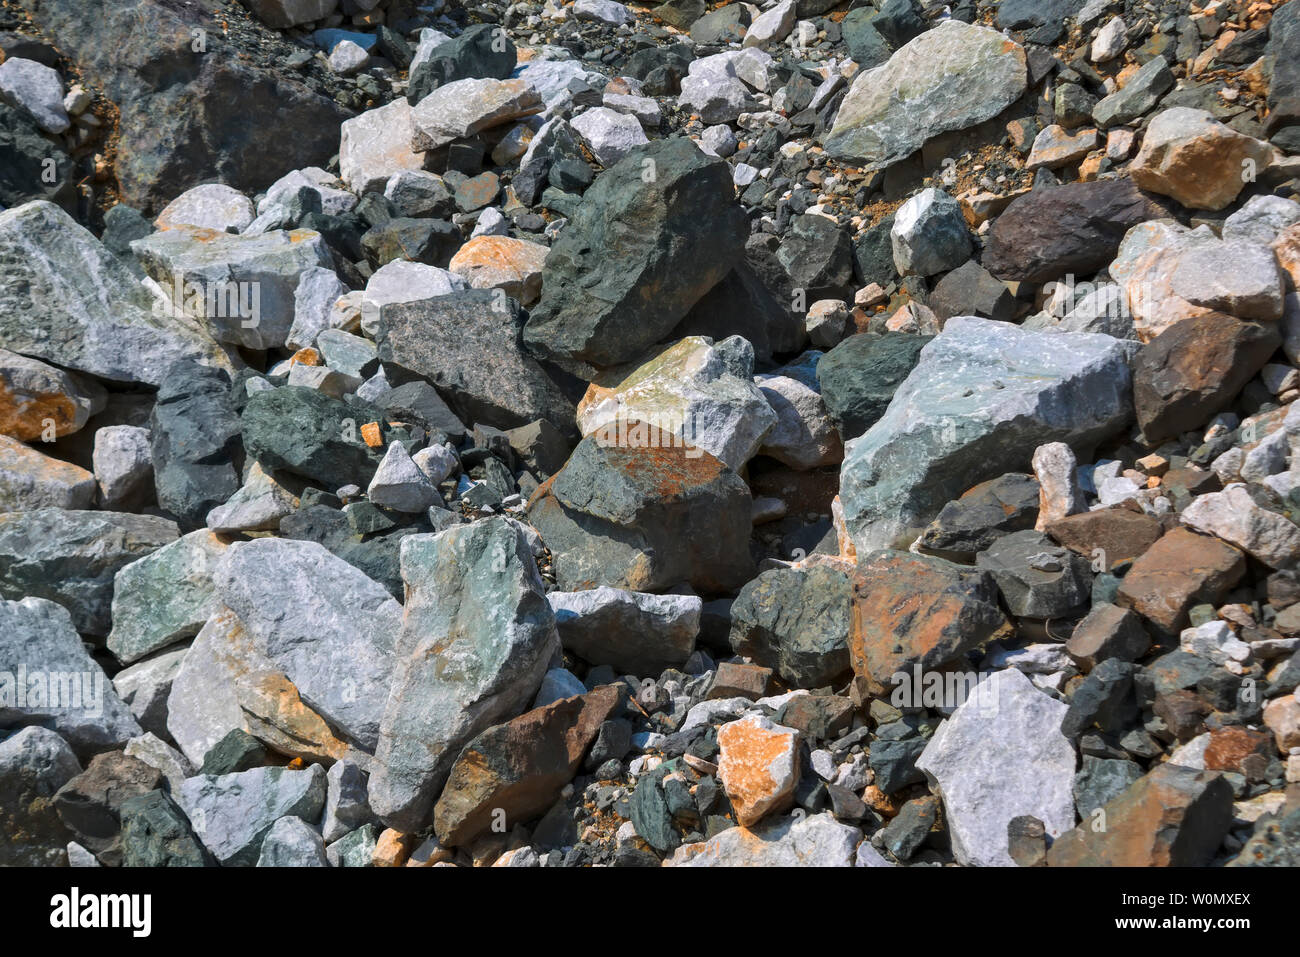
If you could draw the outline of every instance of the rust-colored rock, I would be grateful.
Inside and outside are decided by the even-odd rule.
[[[1097,563],[1093,566],[1100,571],[1107,571],[1121,563],[1135,559],[1145,553],[1164,534],[1164,527],[1157,518],[1121,505],[1069,516],[1050,523],[1044,530],[1055,540],[1076,553]]]
[[[546,246],[510,237],[498,236],[479,236],[470,240],[451,258],[448,268],[468,281],[473,288],[486,289],[498,288],[527,307],[536,301],[541,293],[543,263],[549,250]]]
[[[719,759],[719,777],[735,812],[738,823],[743,827],[751,827],[769,813],[783,811],[793,802],[794,790],[799,778],[799,732],[792,728],[778,725],[759,714],[723,725],[718,731]]]
[[[1117,866],[1140,867],[1167,866],[1203,866],[1213,857],[1232,823],[1233,789],[1220,773],[1164,764],[1157,767],[1077,827],[1059,837],[1048,851],[1048,866]]]
[[[867,556],[858,567],[854,583],[850,653],[854,672],[880,689],[891,686],[894,673],[907,671],[916,665],[926,670],[938,668],[987,642],[1010,633],[1010,624],[998,605],[998,592],[991,575],[938,558],[886,550]]]
[[[580,696],[564,698],[484,731],[463,749],[434,808],[434,829],[443,846],[467,846],[499,824],[508,830],[547,811],[573,777],[601,725],[619,704],[618,686],[606,685]]]
[[[1249,778],[1255,779],[1259,776],[1252,764],[1257,764],[1260,760],[1267,762],[1274,752],[1274,743],[1271,734],[1238,726],[1231,726],[1212,732],[1204,756],[1206,770],[1230,771],[1245,774]]]
[[[1182,319],[1163,331],[1140,350],[1133,364],[1135,406],[1138,423],[1147,439],[1156,442],[1202,426],[1215,414],[1230,405],[1245,384],[1261,369],[1282,342],[1275,325],[1244,322],[1221,312]]]
[[[1246,572],[1245,558],[1239,550],[1217,539],[1182,528],[1177,528],[1163,536],[1135,562],[1124,578],[1118,591],[1117,604],[1131,608],[1164,630],[1174,633],[1187,626],[1189,609],[1199,603],[1218,603]]]

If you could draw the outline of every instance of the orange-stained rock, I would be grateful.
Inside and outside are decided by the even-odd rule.
[[[362,425],[360,430],[363,440],[370,448],[379,448],[383,446],[383,440],[379,422],[370,422]]]
[[[997,588],[990,574],[938,558],[885,549],[865,557],[858,566],[854,583],[850,655],[855,674],[871,683],[879,691],[894,684],[893,676],[919,665],[924,670],[937,669],[993,639],[1010,634],[1010,625],[999,606]]]
[[[451,259],[448,268],[468,281],[473,288],[488,289],[499,288],[526,307],[540,298],[543,263],[549,251],[548,247],[539,244],[504,236],[480,236],[469,240]]]
[[[1242,773],[1254,780],[1262,779],[1262,771],[1273,754],[1274,744],[1271,734],[1260,731],[1253,731],[1240,726],[1231,726],[1212,732],[1204,757],[1206,769]],[[1250,767],[1251,760],[1257,763],[1258,767]]]
[[[291,358],[291,363],[300,364],[310,366],[320,366],[325,363],[321,355],[315,348],[309,347],[305,347],[297,351]]]
[[[1048,866],[1125,866],[1130,867],[1205,866],[1217,851],[1232,822],[1233,790],[1221,773],[1163,763],[1072,830],[1058,837],[1047,853]]]
[[[1122,505],[1071,515],[1046,525],[1045,532],[1056,541],[1085,558],[1097,562],[1096,571],[1107,571],[1121,563],[1135,559],[1145,553],[1164,533],[1164,527],[1158,519],[1143,512]]]
[[[105,394],[102,388],[65,371],[28,357],[0,348],[0,434],[27,441],[50,440],[75,432],[84,426],[89,417],[104,408]]]
[[[0,435],[0,513],[48,508],[89,509],[94,501],[97,486],[93,474],[77,466],[46,455],[7,435]]]
[[[1244,170],[1262,171],[1271,159],[1273,148],[1267,143],[1245,135],[1217,121],[1207,111],[1178,107],[1158,113],[1148,125],[1140,151],[1130,166],[1130,175],[1139,187],[1173,198],[1190,209],[1222,210],[1236,198],[1247,182]]]
[[[1293,290],[1300,290],[1300,222],[1283,230],[1273,244],[1273,249],[1278,262],[1289,277],[1290,285]]]
[[[288,677],[277,671],[268,669],[264,671],[252,671],[234,682],[235,695],[251,733],[271,749],[302,763],[306,760],[332,762],[345,757],[349,750],[348,744],[336,736],[323,718],[302,701],[298,689]]]
[[[405,865],[410,854],[415,841],[415,835],[407,834],[388,828],[381,833],[372,855],[372,864],[377,867],[401,867]]]
[[[799,778],[799,733],[795,729],[775,724],[763,715],[752,715],[724,725],[718,730],[719,760],[719,778],[735,812],[738,823],[743,827],[751,827],[769,813],[783,811],[793,803],[794,790]]]
[[[1273,733],[1278,750],[1284,754],[1293,748],[1300,747],[1300,702],[1293,694],[1270,700],[1264,709],[1264,722]]]
[[[1166,631],[1175,632],[1187,626],[1189,609],[1199,603],[1218,603],[1246,572],[1245,558],[1239,550],[1217,539],[1180,527],[1162,536],[1136,561],[1122,580],[1116,601],[1119,606],[1131,608]]]
[[[508,830],[546,812],[575,774],[589,745],[619,702],[619,692],[616,685],[604,685],[586,694],[558,700],[482,732],[463,749],[434,808],[434,830],[443,846],[468,846],[499,824]]]

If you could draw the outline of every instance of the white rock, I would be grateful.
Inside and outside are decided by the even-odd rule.
[[[425,155],[410,148],[413,134],[412,109],[405,97],[400,96],[384,106],[369,110],[342,123],[340,130],[339,164],[341,177],[357,195],[370,191],[386,190],[392,177],[401,172],[422,170]]]
[[[742,43],[743,47],[760,47],[772,42],[778,42],[785,39],[794,28],[796,20],[796,0],[783,0],[753,20]]]
[[[1234,483],[1228,485],[1220,492],[1200,495],[1180,514],[1181,521],[1190,527],[1217,537],[1244,550],[1271,568],[1292,568],[1300,557],[1300,528],[1280,514],[1265,509],[1253,502],[1246,484]]]
[[[64,106],[64,92],[61,78],[54,69],[32,60],[12,57],[0,64],[0,96],[29,114],[35,119],[39,127],[47,133],[58,134],[67,130],[71,124]]]
[[[142,427],[119,425],[100,428],[95,433],[93,456],[93,468],[104,504],[119,505],[141,490],[150,479],[153,471],[150,430]]]
[[[328,59],[330,68],[333,72],[342,76],[352,76],[368,66],[370,62],[370,56],[367,51],[353,42],[345,39],[338,43],[330,53]]]
[[[1127,26],[1121,17],[1115,16],[1103,26],[1092,43],[1091,52],[1091,58],[1093,62],[1102,63],[1112,60],[1123,51],[1127,43]]]
[[[443,445],[432,445],[411,455],[411,459],[432,485],[437,486],[459,470],[459,461],[454,451]]]
[[[618,26],[634,22],[635,17],[632,11],[626,6],[613,0],[576,0],[570,9],[570,15],[578,21],[598,22],[613,26]]]
[[[442,505],[442,499],[437,489],[425,474],[415,463],[402,443],[394,441],[389,447],[369,486],[367,494],[373,504],[408,513],[422,512],[434,505]]]
[[[648,142],[640,121],[635,117],[604,107],[597,107],[588,110],[573,119],[571,126],[577,131],[601,165],[607,167],[613,166],[635,147]]]
[[[331,327],[335,317],[339,315],[334,308],[336,302],[350,291],[332,269],[322,266],[308,268],[300,276],[294,294],[294,320],[286,339],[286,346],[295,350],[314,346],[319,333]]]
[[[246,229],[255,217],[255,209],[251,200],[241,192],[223,184],[205,184],[193,188],[183,193],[166,206],[154,222],[160,230],[185,225],[211,229],[221,232],[239,233]]]

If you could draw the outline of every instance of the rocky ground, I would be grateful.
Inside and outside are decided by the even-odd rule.
[[[1300,4],[1236,0],[958,0],[704,2],[321,0],[120,0],[87,18],[82,0],[0,1],[0,864],[333,866],[1300,865],[1300,353]]]

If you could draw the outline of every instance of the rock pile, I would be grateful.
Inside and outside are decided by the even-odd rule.
[[[748,3],[497,0],[131,0],[88,20],[74,0],[0,0],[0,865],[161,866],[599,866],[1296,865],[1300,849],[1300,2],[761,1]]]

